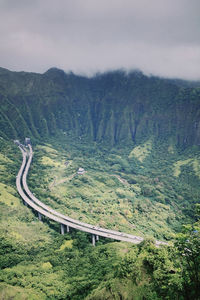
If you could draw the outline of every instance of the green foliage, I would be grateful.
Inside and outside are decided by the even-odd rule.
[[[193,87],[189,84],[149,77],[137,72],[126,75],[122,72],[110,72],[90,79],[65,73],[57,69],[50,70],[43,75],[11,72],[0,69],[0,221],[0,299],[125,299],[130,300],[199,299],[199,234],[200,228],[197,214],[192,209],[193,205],[199,202],[199,158],[198,146],[190,147],[199,143],[199,89]],[[91,244],[91,235],[73,230],[63,236],[59,235],[59,225],[47,220],[40,222],[30,209],[24,206],[15,189],[15,180],[21,161],[21,154],[10,139],[20,138],[22,142],[25,136],[30,136],[34,145],[34,157],[28,180],[29,187],[42,201],[63,213],[86,222],[151,238],[137,246],[101,238],[94,248]],[[155,248],[152,238],[172,240],[183,225],[188,223],[177,237],[174,246]],[[87,172],[82,176],[77,176],[78,167],[83,167]]]
[[[181,262],[182,273],[183,277],[184,291],[188,298],[193,299],[200,299],[200,221],[198,221],[193,224],[188,224],[183,227],[182,233],[178,234],[176,243],[175,244],[180,254]],[[197,216],[200,216],[199,211],[199,205],[196,205]]]
[[[11,299],[16,300],[45,300],[46,298],[44,294],[40,291],[41,292],[37,292],[33,289],[28,289],[16,286],[13,286],[2,283],[0,283],[0,299],[9,300]]]
[[[181,172],[181,174],[178,178],[173,175],[173,165],[177,158],[176,154],[169,154],[163,157],[166,145],[153,144],[153,151],[143,163],[129,160],[128,156],[130,152],[130,148],[126,148],[113,150],[100,144],[82,141],[63,136],[54,140],[50,139],[48,145],[39,146],[34,149],[34,159],[28,179],[31,190],[41,199],[49,205],[73,217],[91,223],[135,234],[147,236],[153,236],[159,239],[169,239],[173,238],[175,231],[181,227],[181,223],[186,222],[194,200],[198,198],[199,179],[194,185],[195,171],[191,170],[191,178],[186,177],[188,173]],[[124,171],[117,171],[112,168],[116,162],[130,167]],[[81,176],[77,175],[77,171],[79,167],[84,167],[86,173]],[[189,188],[191,183],[193,184],[193,189]],[[188,157],[186,152],[182,157]],[[66,149],[62,146],[66,144]],[[68,161],[67,165],[64,163]]]
[[[1,289],[5,298],[11,295],[17,299],[18,295],[25,298],[27,292],[35,299],[39,297],[49,299],[132,299],[133,295],[138,299],[187,299],[188,295],[192,298],[197,299],[199,266],[199,236],[193,231],[198,229],[198,215],[191,212],[197,222],[193,225],[185,226],[185,231],[179,235],[178,240],[174,247],[166,247],[156,248],[152,240],[148,240],[137,246],[124,243],[113,243],[105,239],[100,239],[95,248],[91,244],[91,237],[87,234],[71,230],[70,234],[63,236],[59,235],[59,227],[51,222],[40,223],[30,210],[19,203],[15,206],[6,201],[1,204],[1,271],[0,280],[6,284]],[[34,149],[34,158],[28,179],[32,190],[45,202],[59,210],[74,217],[96,224],[98,222],[104,226],[124,230],[129,232],[162,238],[171,239],[177,227],[184,221],[180,219],[180,210],[185,198],[191,193],[191,189],[187,189],[188,179],[184,176],[188,169],[182,169],[180,175],[170,180],[169,174],[173,175],[173,164],[177,156],[168,156],[168,162],[162,159],[162,155],[157,155],[161,149],[158,145],[154,145],[154,153],[150,154],[143,164],[144,168],[139,167],[140,162],[134,161],[135,173],[129,172],[133,165],[128,156],[130,152],[126,148],[124,156],[120,149],[116,151],[102,146],[70,140],[66,137],[67,148],[62,147],[65,143],[59,139],[49,140],[47,144]],[[4,167],[1,177],[5,183],[2,187],[2,195],[13,194],[19,202],[17,195],[11,187],[14,183],[15,174],[11,169],[18,170],[14,157],[15,147],[6,143],[1,145],[3,155],[2,160]],[[112,166],[116,163],[126,167],[126,171],[113,171]],[[84,167],[87,172],[82,176],[74,175],[80,166]],[[156,167],[159,162],[165,170],[165,175]],[[11,170],[11,177],[5,177],[5,170]],[[198,191],[193,181],[193,196]],[[156,155],[157,161],[153,162],[152,155]],[[191,172],[191,179],[196,175]],[[191,211],[192,202],[188,207]],[[70,163],[65,165],[66,160]]]
[[[145,76],[134,71],[128,75],[120,71],[106,73],[92,78],[86,78],[65,73],[54,68],[43,74],[23,73],[12,72],[0,68],[0,102],[1,106],[0,121],[0,132],[4,136],[10,138],[22,137],[28,135],[36,139],[51,136],[56,136],[60,131],[79,138],[102,142],[109,145],[130,145],[135,149],[133,153],[142,162],[151,150],[149,139],[155,139],[161,141],[173,140],[175,145],[183,149],[192,145],[198,145],[199,87],[194,88],[190,83],[185,84],[186,88],[180,87],[177,81],[169,81],[159,78]],[[121,166],[121,170],[128,168],[126,164]],[[115,169],[119,169],[120,164],[116,164]]]

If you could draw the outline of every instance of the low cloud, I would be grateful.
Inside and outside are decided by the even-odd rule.
[[[199,0],[136,0],[112,0],[108,1],[102,0],[61,0],[57,1],[50,0],[36,1],[24,0],[2,0],[0,4],[0,34],[1,38],[0,53],[0,66],[15,70],[42,72],[53,66],[79,73],[91,74],[98,71],[121,68],[129,70],[139,67],[143,72],[168,77],[176,77],[190,79],[200,79],[200,20],[199,16],[200,6]]]

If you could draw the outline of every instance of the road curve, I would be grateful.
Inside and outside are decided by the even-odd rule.
[[[46,205],[34,196],[32,192],[29,189],[26,180],[30,166],[32,161],[33,153],[31,145],[27,145],[29,146],[29,157],[27,162],[27,153],[20,145],[19,147],[22,153],[23,159],[22,164],[18,173],[16,180],[16,185],[19,193],[22,198],[26,203],[40,214],[45,216],[54,221],[59,223],[73,228],[79,230],[95,235],[122,241],[130,242],[135,244],[140,243],[144,238],[116,231],[98,227],[71,218],[60,213]],[[168,244],[159,240],[154,243],[158,246],[162,244]],[[21,185],[21,184],[21,178],[23,184],[24,192]],[[26,193],[25,195],[24,190]]]
[[[129,234],[117,231],[106,229],[104,228],[79,221],[62,214],[57,211],[46,205],[37,198],[34,195],[29,189],[27,183],[27,177],[30,166],[32,161],[33,153],[31,145],[28,145],[29,149],[29,156],[24,173],[22,177],[22,179],[23,187],[27,195],[37,204],[49,212],[55,215],[64,219],[65,220],[84,227],[97,230],[103,232],[116,235],[134,239],[138,240],[139,242],[143,241],[143,238]]]

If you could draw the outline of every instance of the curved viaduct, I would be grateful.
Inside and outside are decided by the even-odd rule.
[[[18,146],[21,151],[23,159],[20,169],[16,178],[16,184],[18,192],[22,198],[24,202],[24,204],[29,206],[37,212],[40,220],[42,219],[42,215],[60,224],[61,226],[61,233],[64,234],[66,228],[67,232],[69,232],[69,227],[79,230],[92,234],[92,242],[95,246],[95,240],[98,240],[100,236],[116,240],[129,242],[137,244],[143,241],[143,237],[136,236],[129,234],[103,228],[93,225],[82,222],[78,220],[73,219],[68,216],[62,214],[57,211],[46,205],[33,195],[33,194],[29,189],[27,183],[27,177],[30,166],[32,161],[33,153],[30,143],[28,145],[29,153],[25,150],[23,146],[17,141]],[[167,243],[165,242],[155,240],[156,247],[162,244],[167,245]]]

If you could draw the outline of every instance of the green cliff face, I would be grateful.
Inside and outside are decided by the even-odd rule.
[[[51,69],[43,74],[12,72],[0,68],[0,269],[0,299],[137,299],[199,299],[199,238],[200,226],[198,217],[199,209],[195,212],[194,205],[199,203],[200,167],[200,155],[198,148],[200,141],[200,83],[170,80],[144,76],[141,72],[134,72],[127,75],[120,71],[108,73],[89,78],[67,74],[57,69]],[[23,142],[25,136],[30,136],[33,142],[34,156],[28,178],[29,189],[44,203],[65,214],[88,223],[145,237],[145,241],[139,246],[100,238],[94,248],[91,243],[91,235],[70,229],[69,234],[61,235],[59,224],[51,222],[44,218],[42,223],[31,209],[23,205],[15,186],[16,175],[22,160],[21,153],[11,139],[19,138]],[[156,248],[151,238],[168,241],[171,246]],[[87,170],[83,176],[76,175],[80,166]],[[189,224],[183,227],[183,232],[176,236],[182,224]]]
[[[22,137],[29,135],[36,138],[54,135],[61,130],[67,133],[99,142],[103,141],[112,145],[123,143],[139,143],[150,136],[158,140],[164,140],[184,148],[188,146],[200,144],[200,87],[188,87],[189,83],[180,85],[176,82],[153,77],[148,77],[139,72],[134,72],[127,75],[120,71],[107,73],[89,78],[67,74],[60,70],[53,68],[42,74],[37,74],[21,72],[12,72],[0,68],[0,103],[1,107],[0,118],[0,136],[10,138]]]

